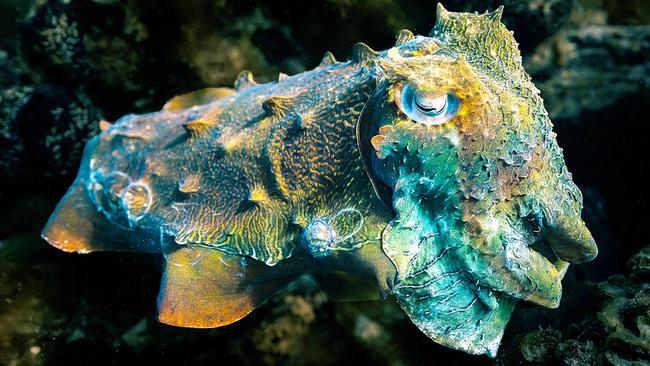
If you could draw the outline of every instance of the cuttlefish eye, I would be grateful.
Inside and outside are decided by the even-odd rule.
[[[445,123],[455,116],[459,109],[460,105],[460,100],[453,94],[446,92],[424,91],[411,84],[405,84],[401,90],[401,98],[398,99],[398,105],[401,111],[416,122],[428,125],[439,125]]]

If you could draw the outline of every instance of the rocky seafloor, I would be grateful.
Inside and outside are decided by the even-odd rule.
[[[650,361],[650,194],[647,176],[650,165],[650,5],[649,1],[564,0],[445,1],[448,10],[481,11],[505,4],[504,23],[515,32],[528,70],[543,95],[570,170],[585,196],[584,217],[599,245],[601,255],[592,263],[571,268],[564,282],[564,298],[556,311],[520,303],[508,327],[497,359],[471,356],[436,345],[414,327],[394,301],[348,303],[330,302],[306,278],[280,293],[247,318],[229,327],[210,330],[181,329],[160,324],[155,321],[155,305],[160,275],[159,264],[152,256],[112,253],[69,255],[49,247],[38,235],[46,219],[74,176],[84,142],[98,132],[99,119],[113,120],[126,113],[158,110],[171,96],[206,86],[231,85],[240,69],[252,70],[259,81],[274,80],[279,72],[293,74],[315,66],[326,49],[345,60],[354,42],[362,41],[379,50],[391,46],[395,32],[403,27],[426,35],[434,22],[434,1],[377,0],[283,1],[66,0],[0,1],[0,205],[0,365],[160,363],[201,364],[366,365],[492,364],[647,365]]]

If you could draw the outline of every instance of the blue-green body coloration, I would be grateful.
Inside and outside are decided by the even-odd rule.
[[[355,45],[351,61],[338,63],[329,52],[316,69],[292,76],[280,75],[279,81],[259,85],[244,71],[233,88],[206,89],[171,99],[159,113],[125,116],[113,124],[102,122],[102,133],[87,144],[78,177],[44,229],[42,237],[63,250],[83,253],[101,250],[139,251],[162,254],[166,260],[158,303],[161,322],[186,327],[218,327],[239,320],[288,283],[307,272],[331,274],[341,295],[353,285],[358,298],[379,298],[391,293],[418,327],[438,343],[470,353],[494,356],[517,298],[556,308],[561,296],[561,279],[569,264],[591,260],[598,251],[580,216],[582,197],[566,168],[540,96],[522,67],[516,41],[500,22],[501,9],[481,15],[448,12],[439,5],[437,24],[428,38],[399,31],[395,47],[379,53],[362,44]]]

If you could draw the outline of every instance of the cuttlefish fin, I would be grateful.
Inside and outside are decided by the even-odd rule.
[[[122,251],[159,253],[159,242],[156,238],[152,239],[145,235],[141,235],[134,229],[118,225],[108,219],[106,215],[102,213],[91,199],[86,187],[88,182],[89,170],[89,160],[91,159],[98,140],[96,138],[88,142],[77,178],[56,207],[40,235],[53,246],[67,252],[87,253],[95,251]]]
[[[87,253],[97,251],[111,251],[158,252],[157,242],[139,239],[132,231],[115,225],[99,212],[97,208],[90,199],[85,189],[86,181],[82,178],[77,178],[64,197],[58,204],[40,235],[53,246],[67,252]]]
[[[176,110],[188,108],[198,105],[206,104],[237,93],[233,89],[222,87],[215,87],[213,88],[205,88],[188,93],[176,96],[169,100],[163,107],[164,110]]]
[[[158,318],[160,322],[176,326],[196,328],[212,328],[227,325],[240,320],[295,278],[290,265],[288,270],[277,267],[270,267],[261,262],[248,258],[229,254],[212,249],[186,246],[178,248],[166,256],[167,260],[158,299]]]
[[[41,236],[52,245],[66,252],[72,252],[87,253],[97,250],[97,246],[95,243],[95,238],[99,233],[96,220],[92,219],[97,216],[97,211],[86,195],[82,182],[78,179],[74,183],[60,202],[51,216],[42,232]]]

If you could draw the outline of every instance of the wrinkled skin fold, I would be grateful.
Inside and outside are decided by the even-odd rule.
[[[83,253],[108,250],[146,252],[164,256],[165,264],[158,304],[158,320],[177,326],[203,328],[223,326],[241,319],[293,280],[307,273],[315,273],[334,298],[360,300],[393,295],[416,326],[437,343],[469,353],[495,356],[516,301],[521,300],[552,308],[559,306],[562,293],[561,280],[569,264],[585,263],[598,255],[595,242],[581,218],[582,196],[566,167],[538,90],[524,70],[514,37],[500,22],[502,9],[480,15],[449,12],[438,5],[436,25],[429,36],[415,36],[406,30],[398,33],[396,46],[378,53],[361,44],[354,47],[352,61],[339,63],[328,53],[316,69],[265,84],[256,84],[249,73],[243,72],[233,88],[211,88],[172,98],[159,113],[125,116],[112,125],[103,121],[101,134],[88,143],[78,176],[43,230],[43,238],[64,251]],[[430,120],[417,118],[448,108]],[[425,96],[409,105],[408,96]]]

